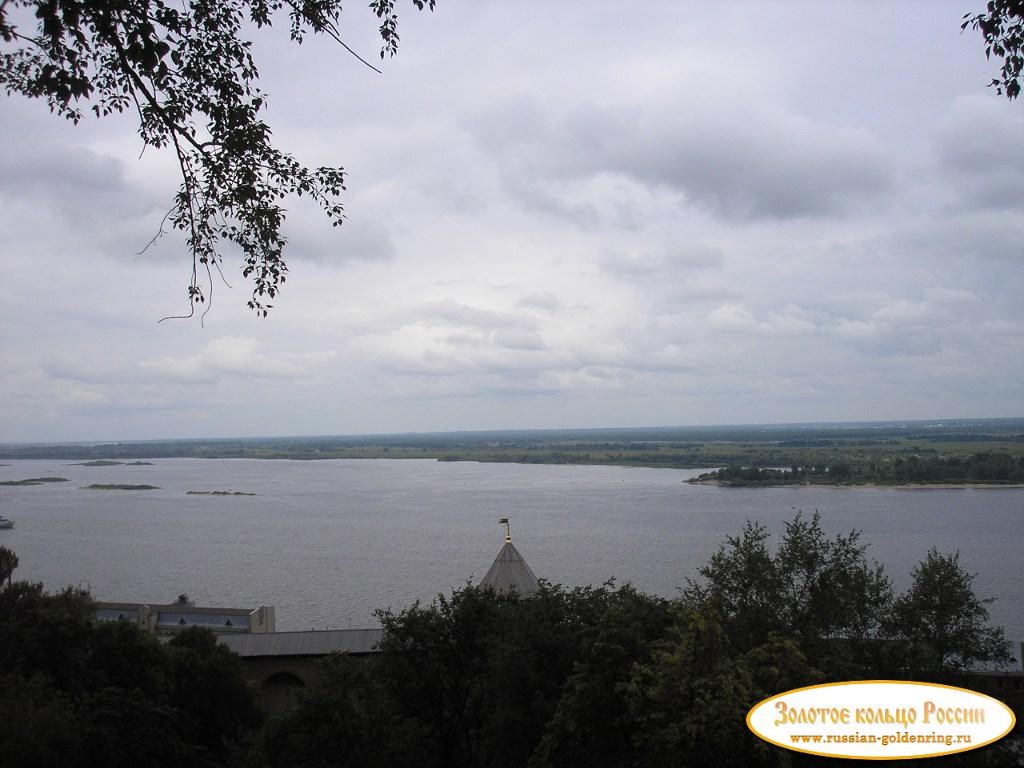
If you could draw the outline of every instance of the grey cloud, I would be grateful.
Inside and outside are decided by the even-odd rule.
[[[571,364],[566,361],[548,361],[542,364],[516,365],[497,361],[471,360],[429,353],[416,360],[388,360],[382,363],[391,373],[400,375],[409,381],[418,380],[433,392],[453,396],[474,396],[484,393],[502,392],[506,395],[516,394],[523,396],[540,393],[554,393],[592,386],[602,388],[619,383],[632,375],[629,371],[596,365]]]
[[[904,356],[928,356],[940,351],[945,340],[931,329],[916,324],[886,323],[880,318],[865,320],[845,320],[838,322],[830,334],[839,342],[850,344],[873,357]]]
[[[1024,222],[1018,214],[1007,211],[957,210],[941,218],[937,217],[922,221],[912,221],[895,228],[893,241],[901,251],[924,259],[961,260],[965,258],[977,258],[1014,265],[1019,264],[1024,256]],[[943,268],[954,274],[960,269],[968,270],[969,264],[946,263]],[[981,276],[968,272],[957,278],[972,281]],[[1012,279],[1013,274],[1002,273],[999,280]]]
[[[29,200],[55,208],[78,225],[102,226],[96,219],[97,212],[113,220],[121,216],[143,214],[153,209],[155,201],[127,181],[122,163],[116,159],[98,154],[83,146],[64,146],[41,148],[23,137],[0,145],[0,175],[4,180],[0,195]]]
[[[677,245],[658,251],[627,252],[623,251],[607,251],[598,258],[598,263],[601,269],[617,277],[646,282],[652,278],[665,277],[672,274],[680,274],[680,271],[705,270],[721,266],[724,262],[724,255],[721,249],[701,243]]]
[[[467,347],[478,348],[482,346],[485,340],[483,336],[478,334],[462,333],[449,334],[444,340],[448,345],[458,347]]]
[[[449,300],[428,304],[417,314],[421,318],[466,327],[492,329],[501,329],[510,326],[524,327],[531,329],[535,327],[534,321],[530,318],[512,313],[479,308]]]
[[[593,228],[600,223],[601,217],[597,207],[559,189],[555,179],[545,178],[543,172],[539,174],[523,167],[505,169],[504,181],[507,191],[521,203],[525,204],[533,212],[555,217],[572,223],[581,228]]]
[[[467,323],[467,317],[472,318],[472,314],[464,313],[454,320],[455,324],[465,327],[483,328],[480,332],[458,333],[446,335],[445,340],[450,346],[478,348],[490,347],[508,350],[531,351],[540,351],[547,348],[542,335],[531,319],[506,316],[500,326],[496,324],[498,319],[490,316],[477,317],[475,323],[471,318]],[[450,314],[445,322],[454,322]]]
[[[917,301],[905,298],[893,298],[859,316],[834,316],[825,330],[828,337],[842,344],[849,344],[874,357],[889,357],[894,356],[923,357],[932,356],[947,348],[969,349],[973,343],[966,336],[962,321],[967,297],[952,293],[945,295],[945,305],[937,292],[931,291],[932,299]],[[976,304],[975,311],[983,309]]]
[[[727,301],[735,301],[743,298],[744,294],[737,286],[732,285],[718,275],[710,276],[706,272],[688,273],[676,273],[664,275],[659,290],[662,292],[665,310],[674,310],[690,306]]]
[[[755,106],[743,111],[715,103],[663,104],[655,107],[603,108],[587,103],[571,108],[557,120],[540,120],[529,100],[521,97],[496,106],[469,128],[483,148],[499,158],[512,192],[533,203],[558,211],[543,180],[613,172],[648,184],[668,187],[718,216],[731,220],[813,218],[841,213],[851,205],[874,201],[892,188],[888,157],[871,137],[852,130],[818,123],[788,113],[760,111]],[[574,217],[588,210],[576,200],[560,204]],[[505,124],[495,137],[483,129],[499,121],[497,115],[505,115]]]
[[[354,261],[377,262],[391,261],[395,258],[397,251],[391,232],[387,225],[363,215],[350,217],[339,227],[332,227],[317,209],[289,218],[285,227],[289,240],[286,252],[286,258],[307,260],[321,263],[339,265]]]
[[[546,348],[541,334],[535,330],[517,329],[497,330],[492,337],[495,345],[507,349],[529,351],[539,351]]]
[[[465,130],[476,142],[481,153],[496,162],[506,192],[534,212],[553,216],[573,223],[580,227],[593,227],[600,221],[599,213],[593,205],[559,189],[559,182],[588,175],[595,171],[589,162],[593,153],[585,149],[576,138],[568,145],[564,126],[531,95],[518,93],[493,103],[465,120]]]
[[[517,302],[517,306],[529,310],[538,310],[550,314],[556,313],[562,309],[562,303],[556,295],[551,293],[539,293],[537,294],[530,294],[523,297]]]
[[[466,124],[470,134],[489,150],[507,157],[524,157],[535,151],[537,141],[551,134],[552,126],[549,117],[534,97],[524,93],[517,93],[508,96],[471,116]]]
[[[49,378],[84,384],[103,384],[107,382],[115,375],[120,381],[126,374],[119,363],[103,365],[99,360],[89,359],[75,359],[69,356],[63,356],[42,363],[41,369]]]
[[[951,109],[938,130],[937,150],[940,169],[952,182],[959,208],[1019,209],[1024,205],[1024,156],[1016,150],[1018,139],[1024,131],[1024,117],[1012,106],[983,95],[960,100]]]
[[[642,299],[646,314],[650,316],[687,314],[693,307],[737,300],[743,296],[736,279],[727,271],[725,253],[719,248],[698,241],[673,245],[661,249],[605,250],[596,259],[597,266],[604,274]]]
[[[142,368],[173,380],[188,383],[207,383],[220,380],[224,375],[251,378],[301,378],[308,374],[303,368],[285,359],[272,356],[263,352],[259,340],[247,337],[221,337],[208,342],[198,354],[179,357],[168,356],[142,362]]]
[[[361,342],[370,351],[375,363],[390,372],[408,377],[423,376],[478,376],[489,370],[529,370],[546,364],[541,358],[549,349],[540,330],[538,320],[534,315],[524,312],[502,311],[471,306],[449,299],[424,305],[418,309],[394,316],[389,323],[364,337]]]
[[[789,117],[773,120],[750,114],[743,122],[700,117],[692,122],[660,119],[644,133],[634,128],[611,158],[617,169],[653,183],[664,184],[681,191],[687,198],[728,219],[786,219],[837,214],[853,202],[871,199],[887,191],[891,183],[882,154],[863,139],[826,126],[816,126]]]

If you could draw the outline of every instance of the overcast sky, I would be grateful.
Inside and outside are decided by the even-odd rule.
[[[255,40],[276,143],[308,165],[343,165],[348,173],[347,222],[337,230],[314,210],[290,203],[287,284],[269,319],[259,319],[244,306],[250,290],[230,256],[206,321],[156,321],[182,311],[191,262],[180,237],[167,236],[141,256],[179,184],[168,153],[142,149],[129,118],[66,124],[40,104],[0,95],[0,264],[0,441],[100,440],[417,431],[1024,416],[1024,103],[1010,103],[985,86],[997,70],[975,32],[960,32],[960,19],[981,0],[902,2],[493,2],[440,0],[433,15],[400,3],[401,52],[376,74],[328,41],[291,46],[283,26]],[[343,16],[346,42],[376,59],[373,17],[356,3]]]

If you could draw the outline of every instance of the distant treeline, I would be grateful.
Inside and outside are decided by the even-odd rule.
[[[193,439],[88,443],[0,445],[0,459],[116,460],[150,458],[324,458],[371,455],[427,455],[438,458],[448,454],[461,457],[461,453],[562,451],[566,458],[577,459],[580,452],[618,451],[629,454],[644,450],[663,461],[664,451],[695,450],[713,455],[732,446],[756,446],[760,449],[842,448],[852,446],[899,446],[915,441],[958,443],[983,442],[1024,443],[1024,418],[998,419],[852,423],[579,429],[559,430],[511,430],[332,436]]]
[[[603,465],[679,469],[723,468],[715,477],[729,484],[848,483],[1020,483],[1020,463],[1024,456],[1024,418],[999,420],[822,425],[563,430],[533,430],[325,437],[267,438],[60,445],[0,446],[0,459],[70,460],[95,465],[127,464],[130,460],[172,458],[233,458],[305,460],[356,459],[406,459],[536,464]]]

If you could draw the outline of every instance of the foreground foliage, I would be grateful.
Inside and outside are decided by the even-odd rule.
[[[827,536],[817,516],[796,515],[774,549],[764,528],[753,523],[728,540],[677,600],[666,600],[613,584],[571,589],[544,583],[534,596],[504,595],[468,586],[429,604],[380,614],[386,632],[381,656],[368,660],[339,658],[331,660],[328,686],[312,694],[292,716],[271,725],[262,759],[272,766],[357,766],[372,763],[378,765],[469,766],[763,766],[821,764],[822,760],[780,750],[754,737],[745,726],[746,711],[759,700],[785,690],[826,681],[885,678],[947,681],[979,662],[998,664],[1008,662],[1008,647],[1000,630],[988,626],[984,600],[977,598],[957,558],[932,552],[914,571],[912,588],[897,597],[881,567],[868,560],[857,533]],[[950,765],[1014,765],[1002,746],[951,759]]]
[[[1020,0],[988,0],[984,13],[967,13],[964,18],[961,29],[973,28],[981,33],[985,44],[986,57],[1001,60],[1000,76],[992,79],[990,86],[995,88],[998,93],[1012,100],[1020,94],[1020,79],[1024,63],[1024,2]]]
[[[342,767],[541,768],[548,766],[644,767],[817,765],[823,760],[780,750],[754,737],[744,724],[749,707],[772,694],[811,684],[850,679],[913,679],[948,682],[978,663],[1008,662],[1008,646],[1000,630],[989,626],[986,605],[956,557],[932,551],[913,571],[911,588],[896,596],[881,566],[868,560],[857,532],[829,536],[817,516],[796,514],[774,548],[766,529],[753,523],[723,545],[675,600],[647,595],[628,585],[568,588],[543,582],[533,595],[501,594],[469,585],[433,602],[378,614],[385,631],[380,654],[369,657],[334,656],[325,662],[323,683],[304,697],[290,715],[268,722],[261,731],[237,658],[202,630],[183,633],[165,646],[126,623],[96,623],[88,597],[72,589],[46,596],[40,586],[15,581],[0,590],[0,766],[135,764],[142,753],[152,765],[245,765],[254,768]],[[1000,745],[944,760],[950,765],[1014,765],[1015,756]],[[0,548],[1,577],[18,563],[12,554]]]
[[[152,766],[212,766],[226,764],[238,736],[255,728],[261,722],[253,696],[242,677],[241,661],[204,629],[183,632],[165,645],[128,622],[96,622],[91,598],[85,593],[71,588],[47,595],[39,584],[15,581],[0,587],[0,743],[0,764],[7,768],[138,766],[141,760]],[[0,556],[10,552],[0,546]]]

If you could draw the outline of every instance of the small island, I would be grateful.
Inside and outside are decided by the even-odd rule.
[[[144,461],[123,462],[115,460],[99,459],[82,462],[78,462],[71,465],[76,466],[99,467],[122,466],[152,466],[152,462]]]
[[[68,478],[58,477],[40,477],[36,478],[30,478],[19,480],[0,481],[0,486],[34,486],[49,483],[68,482]]]
[[[255,493],[226,490],[201,491],[199,490],[188,490],[185,495],[198,495],[221,496],[256,496]]]
[[[130,491],[159,490],[158,486],[142,484],[92,484],[81,488],[88,490],[121,490]]]

